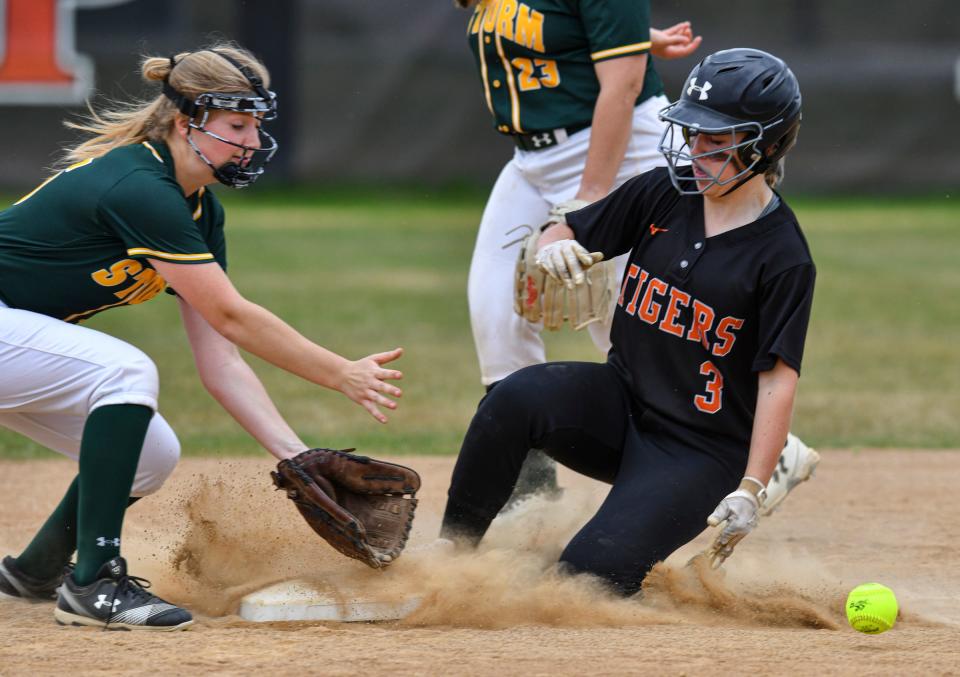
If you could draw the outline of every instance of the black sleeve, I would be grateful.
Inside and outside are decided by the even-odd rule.
[[[602,251],[608,260],[631,250],[643,233],[642,226],[648,219],[651,203],[650,194],[658,182],[657,177],[662,170],[654,169],[631,179],[602,199],[580,210],[567,214],[567,223],[574,230],[576,240],[590,251]]]
[[[812,262],[792,267],[766,282],[761,289],[759,312],[759,336],[758,349],[752,367],[755,372],[768,371],[774,367],[778,358],[799,373],[801,365],[814,292],[816,271]]]

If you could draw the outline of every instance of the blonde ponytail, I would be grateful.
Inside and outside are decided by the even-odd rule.
[[[112,102],[101,111],[97,111],[88,103],[89,116],[78,121],[66,121],[65,126],[93,136],[73,147],[65,149],[64,156],[59,164],[64,165],[101,156],[118,147],[148,140],[158,141],[165,139],[172,130],[175,117],[180,114],[172,102],[161,93],[156,98],[128,103]],[[265,87],[269,85],[269,75],[265,67],[250,52],[231,43],[218,43],[198,51],[180,53],[173,57],[145,57],[141,64],[141,77],[148,82],[160,82],[169,77],[170,84],[181,93],[191,99],[205,92],[240,93],[250,91],[250,82],[233,64],[212,50],[223,53],[250,69],[262,79]]]

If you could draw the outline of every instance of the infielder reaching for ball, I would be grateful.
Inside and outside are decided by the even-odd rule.
[[[62,579],[54,615],[60,623],[152,630],[176,630],[192,623],[191,614],[149,593],[143,580],[129,575],[120,551],[121,526],[129,500],[156,492],[173,470],[181,451],[175,433],[157,411],[158,375],[152,360],[131,345],[76,323],[106,309],[145,302],[170,286],[175,292],[201,381],[225,409],[277,459],[290,459],[307,448],[278,412],[258,379],[238,353],[237,346],[309,381],[339,391],[385,423],[381,408],[394,409],[401,390],[387,381],[401,378],[401,372],[382,366],[400,357],[401,348],[350,361],[310,341],[269,311],[243,298],[227,278],[223,208],[207,186],[218,182],[240,189],[257,179],[278,146],[260,125],[277,114],[265,67],[247,51],[227,44],[165,58],[146,58],[141,65],[144,80],[162,83],[162,94],[146,104],[134,104],[101,113],[79,127],[93,137],[65,153],[70,165],[0,215],[0,424],[79,461],[79,472],[59,506],[18,558],[5,557],[0,568],[0,592],[31,600],[51,600]],[[75,549],[76,566],[63,575]]]
[[[529,448],[539,448],[567,467],[613,486],[598,512],[568,544],[560,559],[570,571],[596,574],[624,594],[636,593],[650,568],[701,532],[707,522],[723,525],[712,548],[717,563],[753,528],[789,428],[814,289],[815,267],[795,216],[766,180],[794,144],[800,124],[802,98],[795,76],[780,59],[759,50],[733,49],[712,54],[692,70],[679,100],[659,113],[667,126],[659,145],[668,165],[642,174],[592,205],[566,215],[566,224],[553,225],[540,236],[539,263],[548,274],[573,284],[584,284],[584,268],[593,265],[600,251],[606,259],[628,253],[629,262],[616,303],[608,362],[602,364],[567,362],[529,366],[510,375],[485,398],[471,423],[454,470],[441,536],[477,544],[511,493]]]
[[[656,113],[669,103],[650,55],[671,59],[690,55],[701,45],[687,21],[661,31],[650,28],[648,0],[580,0],[568,4],[544,0],[510,2],[456,0],[461,7],[475,6],[467,36],[478,66],[484,97],[498,131],[511,136],[517,147],[495,183],[483,213],[470,267],[468,294],[471,322],[483,385],[489,390],[514,371],[546,360],[541,323],[530,322],[513,312],[513,286],[521,224],[541,225],[549,220],[562,222],[564,214],[599,199],[630,178],[664,164],[658,146],[664,127]],[[777,476],[783,487],[771,487],[771,493],[785,497],[788,487],[808,477],[818,458],[792,435]],[[557,491],[555,465],[537,449],[526,460],[513,500],[541,490]],[[610,348],[610,320],[586,326],[594,343],[605,355]],[[613,263],[616,280],[622,279],[627,256],[618,257]]]

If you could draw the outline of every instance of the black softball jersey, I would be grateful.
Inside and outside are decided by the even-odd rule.
[[[577,240],[591,251],[602,251],[607,259],[631,251],[616,307],[608,359],[626,381],[641,415],[641,427],[662,427],[682,437],[688,430],[700,438],[708,437],[719,452],[748,453],[758,390],[758,372],[773,369],[778,358],[799,373],[814,291],[815,269],[809,249],[793,211],[784,202],[752,223],[706,238],[702,196],[680,196],[672,185],[666,168],[658,168],[632,179],[600,201],[566,216]]]

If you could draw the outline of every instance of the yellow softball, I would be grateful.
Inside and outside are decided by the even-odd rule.
[[[854,629],[867,634],[877,634],[887,631],[894,626],[898,613],[898,604],[892,589],[877,583],[867,583],[858,586],[849,593],[846,603],[846,612],[849,623]]]

